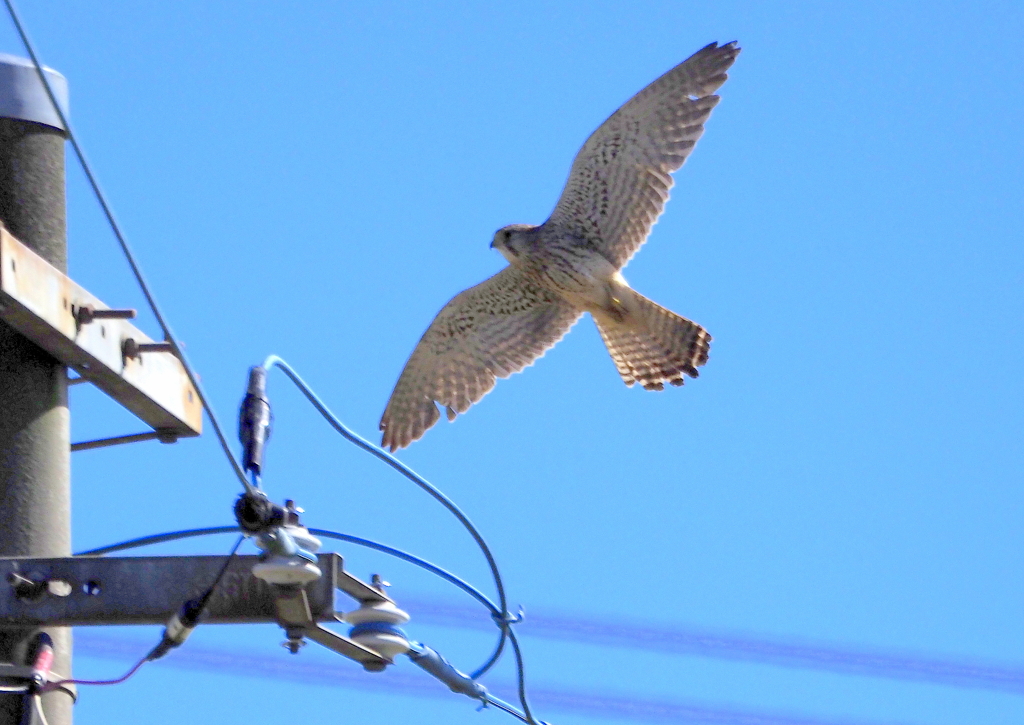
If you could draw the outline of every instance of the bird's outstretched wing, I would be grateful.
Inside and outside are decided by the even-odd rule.
[[[466,410],[492,389],[498,377],[506,377],[525,368],[563,337],[583,312],[551,292],[537,286],[515,268],[508,267],[484,282],[460,293],[441,310],[418,343],[401,374],[381,419],[382,446],[393,451],[418,439],[441,417],[436,404],[446,407],[449,420]]]
[[[647,86],[621,107],[592,134],[576,156],[566,185],[555,209],[545,226],[555,231],[589,239],[618,268],[623,267],[646,239],[652,226],[662,211],[673,182],[670,174],[681,167],[703,132],[705,123],[720,98],[713,94],[727,79],[726,72],[740,52],[734,41],[725,45],[710,44]]]

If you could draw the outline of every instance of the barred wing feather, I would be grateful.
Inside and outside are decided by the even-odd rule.
[[[557,235],[566,234],[590,240],[618,268],[623,267],[646,239],[653,225],[664,209],[673,181],[670,174],[681,167],[703,133],[704,125],[720,98],[713,94],[727,79],[726,72],[741,51],[733,41],[721,47],[713,42],[647,86],[620,108],[593,133],[576,156],[566,185],[554,211],[545,226]]]
[[[494,387],[497,378],[504,378],[525,368],[563,337],[583,312],[549,291],[539,287],[514,268],[508,267],[484,282],[460,293],[441,310],[418,343],[401,374],[381,419],[382,446],[393,451],[418,439],[441,418],[437,404],[446,408],[449,420],[468,409]]]

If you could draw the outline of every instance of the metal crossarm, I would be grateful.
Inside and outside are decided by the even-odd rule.
[[[0,558],[0,624],[7,626],[67,626],[163,624],[177,612],[183,602],[200,595],[216,577],[224,562],[224,556],[110,557]],[[252,568],[260,559],[256,556],[236,556],[210,600],[202,622],[219,624],[242,623],[275,623],[280,620],[276,604],[278,593],[270,585],[252,575]],[[304,590],[310,621],[337,621],[334,599],[338,583],[336,573],[342,569],[340,555],[327,553],[318,555],[318,563],[325,575]]]
[[[165,440],[200,435],[202,428],[202,405],[179,359],[129,322],[129,310],[113,310],[0,227],[0,319],[100,389],[152,427]]]

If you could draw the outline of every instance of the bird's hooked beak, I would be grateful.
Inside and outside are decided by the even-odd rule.
[[[507,241],[509,236],[507,232],[503,232],[503,230],[498,230],[494,235],[490,244],[490,249],[496,249],[501,251],[501,247],[499,247],[497,243],[500,239],[504,237],[504,241]]]

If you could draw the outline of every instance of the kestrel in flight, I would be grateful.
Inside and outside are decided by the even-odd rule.
[[[631,289],[620,271],[646,239],[666,203],[673,180],[670,174],[681,167],[703,133],[705,123],[721,98],[713,93],[727,80],[727,72],[740,51],[735,42],[722,45],[711,43],[646,87],[621,107],[590,136],[574,160],[566,185],[552,215],[540,226],[516,224],[498,229],[491,244],[510,264],[491,278],[455,296],[437,315],[407,361],[381,419],[382,446],[395,451],[418,439],[440,419],[439,403],[452,421],[493,388],[497,379],[522,370],[562,338],[584,312],[590,312],[625,385],[641,384],[647,390],[663,390],[664,384],[683,385],[684,374],[696,378],[707,358],[711,338],[701,326],[664,308]]]

